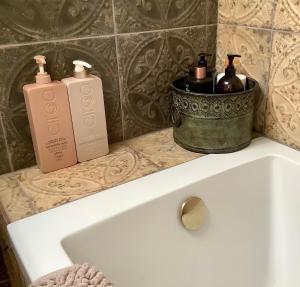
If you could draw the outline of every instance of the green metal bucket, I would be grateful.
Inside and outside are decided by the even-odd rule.
[[[241,150],[250,144],[252,138],[253,118],[254,113],[255,91],[258,85],[255,80],[248,78],[245,91],[236,93],[226,94],[202,94],[187,92],[179,87],[183,87],[182,79],[175,80],[172,84],[172,89],[173,103],[171,113],[174,140],[179,145],[188,150],[201,153],[227,153]]]

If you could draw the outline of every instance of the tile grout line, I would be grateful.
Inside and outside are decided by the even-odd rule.
[[[125,138],[125,130],[124,125],[125,121],[124,121],[123,102],[122,104],[123,95],[121,82],[120,71],[120,62],[118,44],[118,37],[116,32],[117,30],[115,12],[115,4],[114,0],[112,0],[112,10],[114,29],[114,39],[116,54],[117,67],[118,75],[119,96],[120,106],[121,115],[122,133],[122,139],[124,142]]]
[[[278,2],[276,0],[274,3],[273,9],[271,15],[271,25],[272,29],[274,27],[275,19],[275,18],[277,7]]]
[[[101,35],[87,36],[75,38],[56,39],[46,40],[29,42],[19,43],[10,44],[0,45],[0,49],[11,48],[26,46],[37,45],[47,44],[54,43],[58,43],[74,41],[83,40],[95,39],[99,39],[108,38],[114,36],[114,34],[108,34],[104,35]]]
[[[111,0],[112,8],[113,25],[113,29],[114,31],[113,35],[115,36],[117,34],[116,30],[117,31],[116,23],[115,12],[115,4],[114,0]]]
[[[208,10],[209,4],[208,3],[210,2],[207,2],[211,0],[206,0],[205,3],[205,23],[207,26],[208,22]]]
[[[217,72],[218,55],[218,42],[219,28],[220,22],[219,24],[220,16],[219,18],[220,4],[219,6],[220,2],[221,1],[217,0],[217,16],[216,23],[217,21],[216,36],[216,40],[215,47],[216,45],[215,54],[215,58],[216,56],[215,63],[215,68]]]
[[[272,65],[273,51],[273,45],[274,35],[274,31],[271,31],[270,51],[269,67],[267,77],[268,77],[267,82],[267,88],[265,98],[266,96],[265,101],[266,101],[265,103],[263,123],[263,131],[262,131],[265,136],[266,124],[266,117],[268,105],[268,102],[270,89],[271,69]]]
[[[218,28],[219,22],[219,17],[220,19],[219,14],[220,8],[219,3],[220,5],[220,0],[216,0],[217,2],[217,19],[216,20],[217,24],[217,28]]]
[[[210,26],[215,26],[218,24],[216,23],[212,24],[209,24],[197,25],[178,27],[163,29],[151,30],[134,32],[118,33],[114,31],[114,33],[102,35],[85,36],[81,37],[73,38],[58,39],[54,39],[38,41],[19,43],[8,44],[0,45],[0,49],[19,47],[25,46],[36,45],[46,44],[53,43],[57,43],[75,41],[93,39],[99,39],[108,38],[116,36],[122,36],[135,35],[151,33],[169,31],[173,31],[187,29],[200,28]],[[114,30],[116,29],[114,25]]]
[[[122,36],[135,35],[151,33],[160,32],[165,32],[181,30],[185,29],[202,28],[208,26],[214,26],[217,24],[202,24],[200,25],[195,25],[179,27],[166,28],[162,29],[150,30],[135,32],[134,32],[116,33],[115,36]]]
[[[298,31],[286,30],[282,29],[278,29],[262,27],[251,26],[244,24],[229,23],[225,23],[219,22],[218,25],[225,25],[233,27],[240,27],[247,28],[255,30],[259,30],[271,32],[277,32],[291,34],[300,34],[300,32]]]
[[[9,167],[12,173],[14,170],[14,168],[12,162],[11,154],[9,150],[7,138],[7,134],[5,129],[4,126],[2,115],[1,113],[0,116],[0,123],[3,134],[4,143],[5,147],[8,160]]]
[[[263,134],[266,135],[265,133],[266,129],[266,117],[267,113],[269,96],[270,88],[271,71],[273,54],[273,46],[274,34],[274,30],[271,30],[270,49],[270,55],[268,71],[267,78],[268,76],[267,83],[267,88],[265,98],[264,116],[263,119]],[[271,22],[271,27],[274,27],[275,18],[277,6],[278,2],[276,3],[275,3],[273,8]]]
[[[120,107],[121,112],[122,130],[122,139],[125,140],[125,115],[123,105],[123,87],[120,74],[120,65],[119,46],[119,40],[117,36],[115,36],[116,57],[117,62],[118,78],[119,91]]]

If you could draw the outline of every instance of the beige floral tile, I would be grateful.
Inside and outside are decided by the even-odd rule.
[[[271,27],[274,8],[275,2],[274,0],[263,0],[265,1],[257,0],[245,0],[241,1],[231,0],[219,0],[219,23],[228,23],[260,27]]]
[[[241,55],[240,64],[236,67],[238,72],[244,74],[257,80],[260,86],[257,92],[256,103],[255,128],[258,132],[263,130],[265,109],[266,95],[268,88],[268,81],[271,52],[271,33],[270,31],[247,28],[246,27],[234,26],[220,24],[218,28],[217,45],[217,71],[224,71],[224,62],[227,53],[237,53]]]
[[[300,1],[296,0],[278,0],[275,11],[273,28],[278,29],[285,30],[285,29],[293,31],[300,32]]]
[[[8,223],[24,217],[26,217],[39,212],[35,207],[34,201],[32,198],[28,198],[24,193],[24,192],[20,186],[17,179],[19,175],[18,173],[11,173],[13,174],[8,174],[0,176],[0,184],[1,212],[1,216],[5,219],[6,223]]]
[[[173,139],[173,135],[172,128],[170,128],[157,133],[150,133],[139,138],[132,139],[127,141],[127,144],[136,151],[142,154],[142,156],[150,160],[161,168],[165,168],[177,165],[184,162],[192,160],[201,156],[201,154],[196,153],[185,150],[176,144]]]
[[[94,160],[79,164],[69,168],[46,174],[44,174],[36,167],[31,168],[21,171],[17,179],[23,191],[23,197],[34,206],[33,213],[40,212],[72,201],[119,184],[138,178],[146,174],[154,173],[159,168],[147,159],[142,157],[129,147],[125,145],[117,145],[112,146],[111,153],[107,156]],[[15,217],[14,212],[10,216],[13,220]]]
[[[147,135],[136,138],[126,142],[114,144],[110,146],[110,153],[106,156],[51,173],[43,174],[37,167],[33,167],[21,170],[17,172],[0,176],[0,210],[2,217],[5,217],[7,222],[11,222],[49,209],[104,190],[175,165],[199,157],[200,155],[186,151],[175,144],[172,135],[172,129],[167,129]]]
[[[273,40],[271,70],[269,88],[268,104],[267,108],[265,132],[267,136],[296,148],[300,148],[300,34],[274,32]]]

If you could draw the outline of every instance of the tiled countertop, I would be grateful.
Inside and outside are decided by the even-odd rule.
[[[166,129],[161,131],[149,134],[120,143],[114,144],[110,146],[110,153],[106,156],[51,173],[43,174],[37,167],[33,167],[0,176],[0,204],[2,219],[6,224],[49,209],[83,197],[149,174],[159,171],[202,156],[202,155],[184,150],[173,142],[172,129]]]

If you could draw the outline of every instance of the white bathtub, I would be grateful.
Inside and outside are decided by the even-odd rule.
[[[236,153],[223,155],[210,155],[128,183],[77,201],[19,221],[9,225],[8,230],[16,253],[23,267],[25,276],[30,280],[34,280],[43,275],[76,262],[90,262],[103,271],[117,286],[126,287],[300,287],[300,153],[294,150],[264,138],[258,138],[245,150]],[[179,206],[190,196],[202,197],[210,214],[199,231],[188,231],[182,225],[179,219]]]

